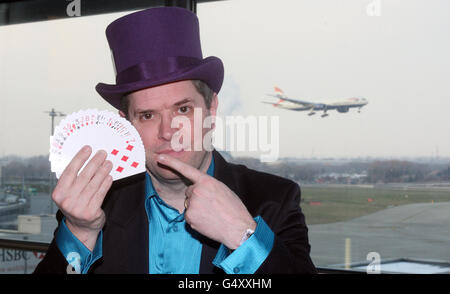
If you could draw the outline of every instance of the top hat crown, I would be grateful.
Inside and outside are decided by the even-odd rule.
[[[160,7],[147,9],[129,14],[113,21],[106,29],[106,35],[111,52],[116,75],[116,84],[111,85],[102,83],[97,84],[96,90],[104,99],[119,110],[120,105],[120,98],[129,93],[146,88],[177,81],[198,79],[206,83],[214,92],[218,93],[222,85],[224,72],[223,65],[219,58],[212,56],[203,59],[201,48],[198,19],[195,14],[184,8],[170,7]]]

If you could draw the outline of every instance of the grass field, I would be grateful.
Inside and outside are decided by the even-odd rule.
[[[429,189],[415,189],[409,190],[386,188],[366,188],[346,186],[344,187],[307,187],[302,187],[302,201],[301,206],[306,218],[307,225],[328,223],[344,221],[375,212],[389,207],[414,203],[423,203],[450,202],[450,190],[445,191]]]

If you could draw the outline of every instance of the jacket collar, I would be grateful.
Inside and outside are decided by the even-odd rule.
[[[220,245],[221,244],[204,236],[202,236],[201,241],[203,245],[199,272],[200,274],[204,274],[219,273],[224,271],[214,266],[212,262],[214,259]],[[213,155],[215,167],[214,174],[214,178],[215,178],[223,183],[236,193],[238,196],[237,188],[233,179],[233,176],[230,170],[230,164],[226,162],[224,158],[215,150],[212,151]]]
[[[239,195],[238,190],[235,179],[233,178],[233,174],[230,169],[232,167],[222,156],[219,152],[214,149],[212,152],[213,154],[215,164],[214,177],[215,178],[226,185],[238,195]]]

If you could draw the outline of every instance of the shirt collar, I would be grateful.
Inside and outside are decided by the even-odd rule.
[[[145,193],[146,197],[151,198],[149,197],[157,196],[159,197],[152,183],[151,176],[150,178],[149,173],[146,173],[146,184]],[[211,162],[209,167],[207,171],[207,174],[211,176],[214,176],[214,156],[211,155]]]

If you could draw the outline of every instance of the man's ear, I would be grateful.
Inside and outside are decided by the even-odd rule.
[[[215,121],[216,113],[217,115],[218,101],[218,97],[216,93],[214,93],[212,98],[209,111],[209,115],[213,117],[214,118],[213,121]],[[215,123],[212,123],[211,125],[211,129],[215,129]]]
[[[210,115],[215,116],[216,116],[217,112],[218,104],[218,97],[216,93],[214,93],[211,101],[210,107],[209,111],[210,109]]]
[[[128,118],[127,117],[123,111],[119,110],[119,115],[124,118]]]

